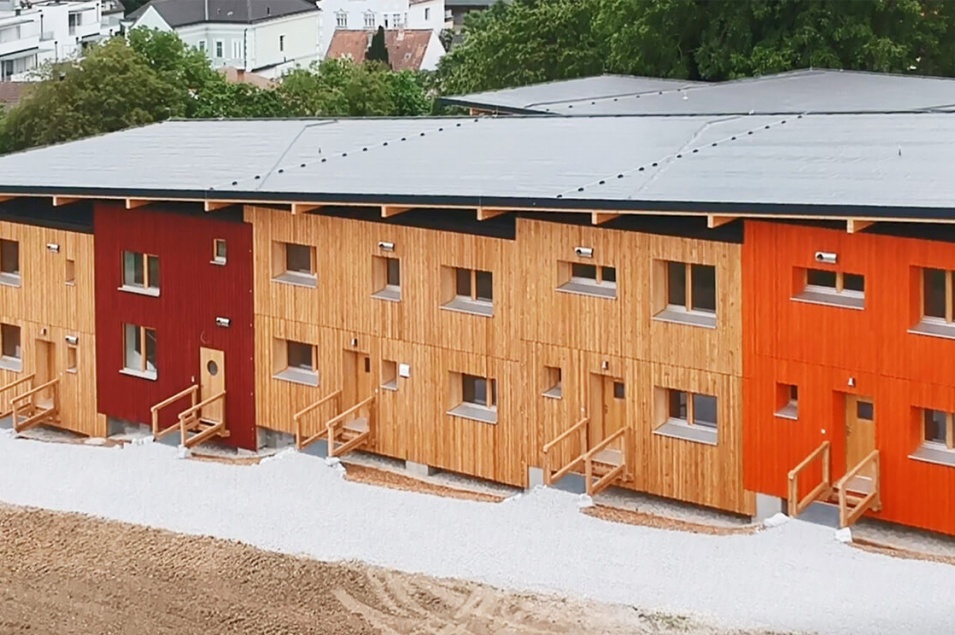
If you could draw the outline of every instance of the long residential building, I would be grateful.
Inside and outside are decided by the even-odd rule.
[[[394,457],[417,469],[440,469],[523,487],[544,483],[599,493],[612,485],[745,515],[800,514],[810,506],[830,506],[847,526],[863,515],[955,535],[955,386],[944,369],[955,353],[952,147],[955,112],[786,113],[784,105],[771,114],[238,121],[173,121],[0,158],[0,403],[17,431],[47,424],[98,437],[139,425],[191,448],[213,442],[251,451],[287,444],[336,456],[359,450]]]

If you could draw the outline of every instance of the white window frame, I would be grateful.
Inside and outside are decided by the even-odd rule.
[[[336,28],[347,29],[348,27],[348,12],[346,11],[340,10],[335,13],[336,19]]]

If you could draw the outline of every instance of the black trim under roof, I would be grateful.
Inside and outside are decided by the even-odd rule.
[[[0,220],[8,221],[22,224],[89,234],[93,234],[93,200],[79,201],[71,205],[63,207],[53,207],[51,200],[39,199],[19,198],[0,203]]]

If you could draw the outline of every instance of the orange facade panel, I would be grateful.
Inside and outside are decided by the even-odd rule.
[[[875,234],[849,234],[842,230],[746,221],[743,255],[744,338],[744,424],[745,488],[785,498],[788,472],[824,441],[830,441],[833,480],[838,479],[870,449],[878,449],[881,465],[882,519],[955,534],[955,455],[925,430],[925,409],[955,413],[955,329],[952,313],[952,282],[939,272],[955,270],[955,243]]]

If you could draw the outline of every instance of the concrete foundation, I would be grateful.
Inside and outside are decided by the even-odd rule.
[[[405,469],[410,475],[418,477],[426,477],[434,475],[437,471],[436,469],[428,465],[414,462],[409,460],[405,460]]]
[[[272,448],[280,450],[295,446],[295,437],[291,434],[260,427],[257,430],[257,447],[260,449]]]
[[[752,520],[761,522],[777,514],[786,512],[783,498],[757,493],[756,496],[756,513]]]
[[[544,476],[542,468],[530,467],[528,470],[528,489],[532,489],[536,487],[544,485]]]
[[[569,492],[575,494],[581,494],[586,493],[586,483],[585,478],[581,475],[571,473],[550,485],[554,489]],[[528,488],[531,489],[539,485],[544,485],[544,477],[542,468],[530,467],[528,470]]]

